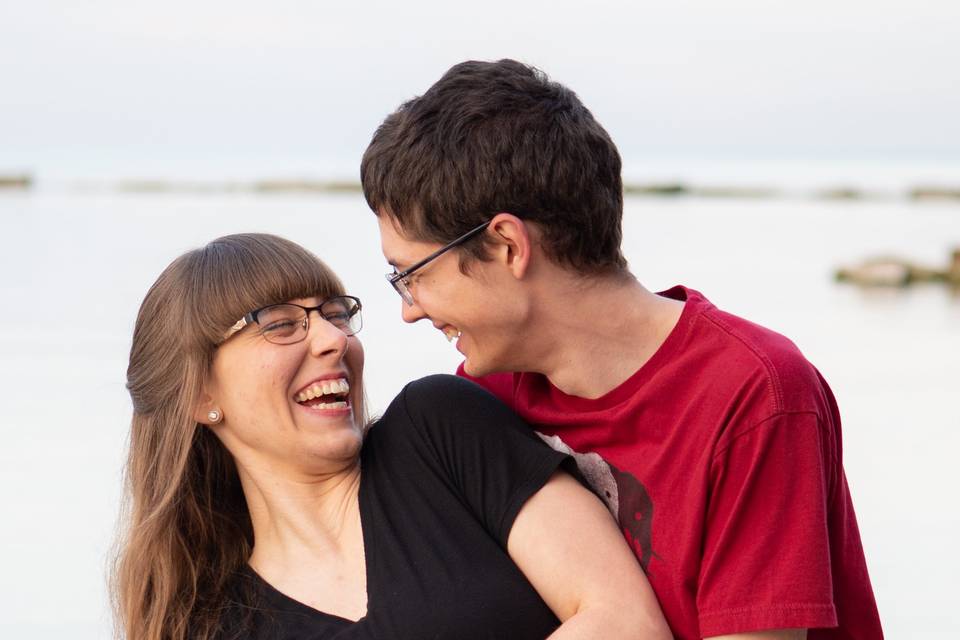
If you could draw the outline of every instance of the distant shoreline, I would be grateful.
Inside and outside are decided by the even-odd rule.
[[[662,181],[640,182],[624,181],[624,197],[751,199],[809,199],[829,201],[865,201],[888,200],[935,201],[960,201],[960,186],[918,185],[894,192],[865,189],[853,186],[835,185],[801,191],[770,187],[699,185],[681,181]],[[283,194],[328,194],[361,193],[360,181],[341,180],[301,179],[293,178],[244,181],[204,181],[145,179],[70,183],[66,190],[73,193],[177,194],[211,195],[236,194],[278,195]],[[37,185],[33,176],[25,174],[0,175],[0,192],[15,191],[33,191]]]
[[[0,190],[29,190],[33,185],[33,180],[32,176],[26,174],[8,175],[0,174]]]

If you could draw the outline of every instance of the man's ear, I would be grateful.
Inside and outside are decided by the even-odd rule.
[[[221,422],[223,418],[223,412],[210,394],[206,392],[202,392],[198,401],[194,408],[193,416],[196,422],[209,426],[215,425]]]
[[[531,229],[528,223],[510,213],[501,212],[492,217],[487,233],[491,233],[496,246],[493,251],[495,260],[500,260],[509,269],[515,278],[522,279],[526,273],[530,262],[532,251],[532,244]]]

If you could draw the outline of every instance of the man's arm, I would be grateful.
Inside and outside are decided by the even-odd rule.
[[[828,432],[812,412],[783,412],[740,431],[716,451],[713,460],[710,507],[707,518],[697,598],[701,632],[705,637],[766,638],[762,635],[736,635],[739,630],[762,630],[776,638],[795,638],[796,631],[773,631],[838,625],[833,593],[828,502],[831,496],[835,465]]]
[[[565,472],[557,472],[520,510],[508,537],[508,553],[543,599],[564,624],[550,636],[551,640],[632,638],[640,640],[656,640],[673,638],[647,579],[606,508],[596,497]]]

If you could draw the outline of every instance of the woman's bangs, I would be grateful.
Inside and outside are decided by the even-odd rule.
[[[335,274],[317,257],[299,245],[279,237],[263,234],[238,234],[214,240],[201,250],[199,263],[194,273],[196,278],[193,289],[198,294],[193,305],[199,325],[210,343],[217,344],[229,328],[250,311],[269,305],[294,299],[313,297],[325,298],[344,294],[343,286]]]

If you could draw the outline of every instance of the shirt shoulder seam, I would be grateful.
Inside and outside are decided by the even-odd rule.
[[[822,427],[820,417],[815,411],[809,410],[799,410],[797,411],[777,411],[763,419],[758,421],[752,426],[731,437],[720,447],[716,449],[711,457],[714,460],[742,438],[753,433],[762,428],[769,425],[774,419],[778,418],[791,416],[812,415],[816,422],[816,426],[819,431]]]
[[[768,355],[739,332],[710,312],[716,310],[715,306],[703,310],[698,314],[703,318],[748,349],[762,364],[766,375],[766,381],[771,394],[776,412],[781,412],[784,406],[782,388],[780,377]]]

